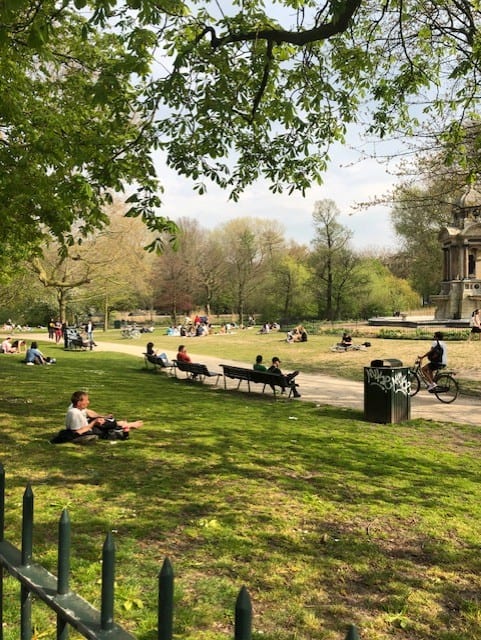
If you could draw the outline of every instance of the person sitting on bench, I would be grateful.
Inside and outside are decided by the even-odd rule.
[[[295,371],[286,375],[284,375],[280,368],[281,360],[277,357],[273,357],[271,366],[266,370],[269,372],[283,377],[285,385],[282,389],[282,393],[284,393],[286,387],[289,387],[292,391],[294,397],[298,398],[302,397],[297,388],[298,386],[294,381],[300,371]]]
[[[259,371],[263,372],[267,372],[267,367],[263,364],[262,363],[263,359],[262,355],[256,355],[256,360],[253,366],[253,369]]]

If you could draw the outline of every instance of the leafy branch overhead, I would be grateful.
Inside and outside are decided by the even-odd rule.
[[[427,142],[445,146],[447,159],[464,167],[471,178],[479,172],[479,154],[467,153],[466,131],[479,123],[480,47],[479,29],[481,10],[478,2],[407,0],[333,0],[325,2],[290,0],[264,4],[256,0],[233,1],[224,7],[221,2],[165,0],[66,0],[61,4],[48,0],[34,4],[20,0],[0,4],[0,194],[6,206],[5,221],[17,243],[38,241],[42,228],[61,238],[76,223],[88,233],[106,223],[104,208],[115,192],[126,192],[131,204],[130,215],[143,217],[151,229],[175,235],[175,225],[159,214],[163,181],[159,166],[164,157],[172,169],[193,180],[196,192],[203,193],[209,180],[218,184],[236,201],[246,186],[263,177],[274,192],[302,190],[322,180],[332,144],[344,141],[347,126],[356,122],[369,136],[413,135],[423,124]]]

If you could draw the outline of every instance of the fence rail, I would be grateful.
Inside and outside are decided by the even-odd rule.
[[[21,549],[15,547],[4,538],[5,522],[5,472],[0,462],[0,640],[4,640],[3,607],[3,583],[5,571],[20,583],[20,640],[32,640],[32,596],[36,596],[57,614],[56,631],[56,640],[67,640],[70,626],[76,629],[82,636],[91,640],[136,640],[134,636],[114,622],[115,547],[113,537],[110,531],[106,537],[102,552],[101,606],[99,611],[83,598],[70,590],[70,521],[67,510],[63,510],[59,520],[58,531],[57,577],[33,561],[34,494],[29,483],[26,488],[23,497]],[[158,576],[158,597],[157,640],[172,640],[174,612],[174,573],[170,560],[166,557]],[[234,623],[234,640],[252,640],[252,605],[247,589],[243,586],[240,590],[235,604]],[[360,640],[357,628],[351,624],[344,640]]]

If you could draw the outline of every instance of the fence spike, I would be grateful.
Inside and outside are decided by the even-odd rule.
[[[236,602],[235,611],[235,640],[251,640],[252,632],[252,607],[250,597],[245,586],[240,589]]]
[[[28,483],[23,496],[22,534],[22,539],[21,562],[23,566],[30,564],[32,559],[33,547],[33,514],[34,498],[32,489],[30,483]]]
[[[5,472],[4,467],[2,463],[0,463],[0,543],[4,540],[5,513]]]
[[[174,602],[173,598],[174,592],[174,574],[172,564],[167,556],[164,561],[158,577],[158,625],[157,629],[158,635],[158,640],[172,640],[173,630],[173,614]]]
[[[58,547],[58,564],[57,571],[58,579],[57,590],[60,595],[68,593],[69,589],[70,561],[70,543],[71,539],[70,532],[71,532],[69,515],[66,509],[63,509],[61,516],[59,520],[58,535],[59,542]]]
[[[360,640],[360,638],[359,634],[355,625],[351,624],[349,627],[345,640]]]
[[[114,587],[115,573],[114,569],[115,565],[115,547],[112,534],[108,532],[103,546],[102,559],[102,582],[101,605],[101,630],[109,630],[113,627],[114,617]]]

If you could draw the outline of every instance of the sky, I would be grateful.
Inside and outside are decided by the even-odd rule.
[[[259,181],[246,190],[237,203],[228,201],[228,194],[215,185],[207,183],[207,194],[199,195],[193,189],[193,182],[177,175],[165,166],[160,157],[156,163],[159,176],[165,188],[161,213],[176,221],[182,217],[196,218],[202,227],[212,229],[235,218],[242,217],[262,218],[278,221],[283,229],[286,240],[293,240],[301,244],[310,244],[314,233],[312,218],[315,202],[319,200],[332,199],[340,211],[338,221],[353,232],[351,244],[356,250],[396,249],[396,242],[390,219],[388,206],[370,206],[365,209],[357,209],[356,204],[380,197],[388,192],[398,180],[384,164],[371,158],[363,158],[357,148],[349,145],[344,147],[340,146],[331,151],[331,162],[324,176],[324,185],[311,187],[304,197],[299,193],[272,194],[268,188],[268,183]]]

